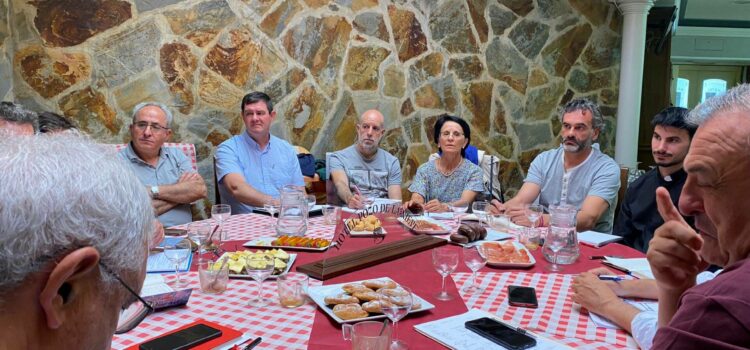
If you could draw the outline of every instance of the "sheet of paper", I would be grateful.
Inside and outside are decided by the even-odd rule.
[[[652,272],[649,264],[646,258],[637,258],[623,259],[619,258],[607,257],[606,261],[615,265],[623,268],[628,270],[635,275],[641,278],[645,278],[654,279],[654,276]]]
[[[648,311],[653,312],[658,314],[658,302],[652,301],[637,301],[629,299],[622,299],[627,303],[642,311]],[[590,313],[589,315],[592,321],[599,327],[611,329],[619,329],[622,328],[613,323],[608,319],[600,315],[594,313]]]
[[[584,231],[578,233],[578,240],[583,243],[596,247],[600,247],[605,244],[617,241],[622,239],[622,237],[614,235],[593,231]]]
[[[414,326],[417,331],[442,344],[456,350],[477,350],[504,349],[499,345],[465,328],[465,322],[484,317],[497,318],[484,310],[472,309],[466,313],[442,319],[424,323]],[[570,349],[569,347],[545,337],[534,335],[538,344],[530,349]]]
[[[150,273],[175,272],[175,264],[168,259],[164,254],[164,252],[156,252],[149,255],[147,262],[147,272]],[[179,270],[184,272],[189,270],[192,260],[192,254],[189,254],[189,257],[180,264]]]
[[[175,291],[167,285],[163,276],[159,274],[147,274],[143,284],[140,295],[143,297],[160,294],[166,293]]]

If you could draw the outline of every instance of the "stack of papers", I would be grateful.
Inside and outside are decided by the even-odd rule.
[[[617,241],[622,239],[623,237],[594,231],[584,231],[578,233],[578,239],[580,243],[584,244],[598,248],[609,243]]]
[[[641,278],[650,279],[654,279],[654,276],[651,270],[651,268],[646,258],[636,258],[624,259],[608,257],[604,260],[607,264],[614,265],[618,269],[624,272],[631,274],[636,277]]]
[[[466,313],[442,319],[424,323],[414,326],[417,331],[449,348],[456,350],[476,350],[503,349],[503,347],[473,332],[465,327],[466,322],[484,317],[488,317],[497,319],[495,315],[485,311],[476,309],[472,309]],[[537,341],[537,345],[529,349],[572,349],[561,343],[556,342],[548,338],[528,332],[528,334],[534,337]],[[518,325],[509,324],[516,327]],[[507,321],[501,321],[508,324]]]
[[[143,297],[171,292],[175,291],[168,285],[167,285],[163,276],[159,274],[147,274],[144,281],[141,291],[140,295]]]

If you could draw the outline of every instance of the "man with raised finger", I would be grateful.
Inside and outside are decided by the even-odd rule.
[[[665,223],[657,230],[650,244],[647,256],[656,279],[659,301],[659,329],[654,339],[653,349],[728,349],[747,348],[750,344],[750,289],[747,282],[750,278],[750,214],[742,204],[750,194],[750,98],[750,85],[743,84],[705,102],[691,112],[687,122],[699,125],[684,162],[684,168],[688,175],[679,200],[679,211],[673,205],[666,189],[657,189],[657,204]],[[724,270],[711,281],[696,286],[696,275],[710,264],[725,266]],[[696,233],[679,214],[695,217]]]

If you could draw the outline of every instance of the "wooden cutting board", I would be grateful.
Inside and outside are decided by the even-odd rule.
[[[304,273],[312,277],[320,280],[324,280],[375,265],[384,262],[400,258],[418,252],[441,246],[447,244],[447,240],[431,236],[421,235],[389,243],[383,244],[357,251],[344,254],[331,258],[324,259],[296,267],[296,271]]]

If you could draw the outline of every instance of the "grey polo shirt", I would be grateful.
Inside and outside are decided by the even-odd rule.
[[[161,147],[160,155],[156,168],[140,159],[132,147],[132,141],[128,146],[120,151],[119,155],[129,166],[144,186],[165,185],[175,184],[183,173],[193,171],[190,159],[179,149],[172,147]],[[184,224],[192,221],[192,216],[190,204],[181,204],[162,214],[158,217],[159,221],[166,227]]]

